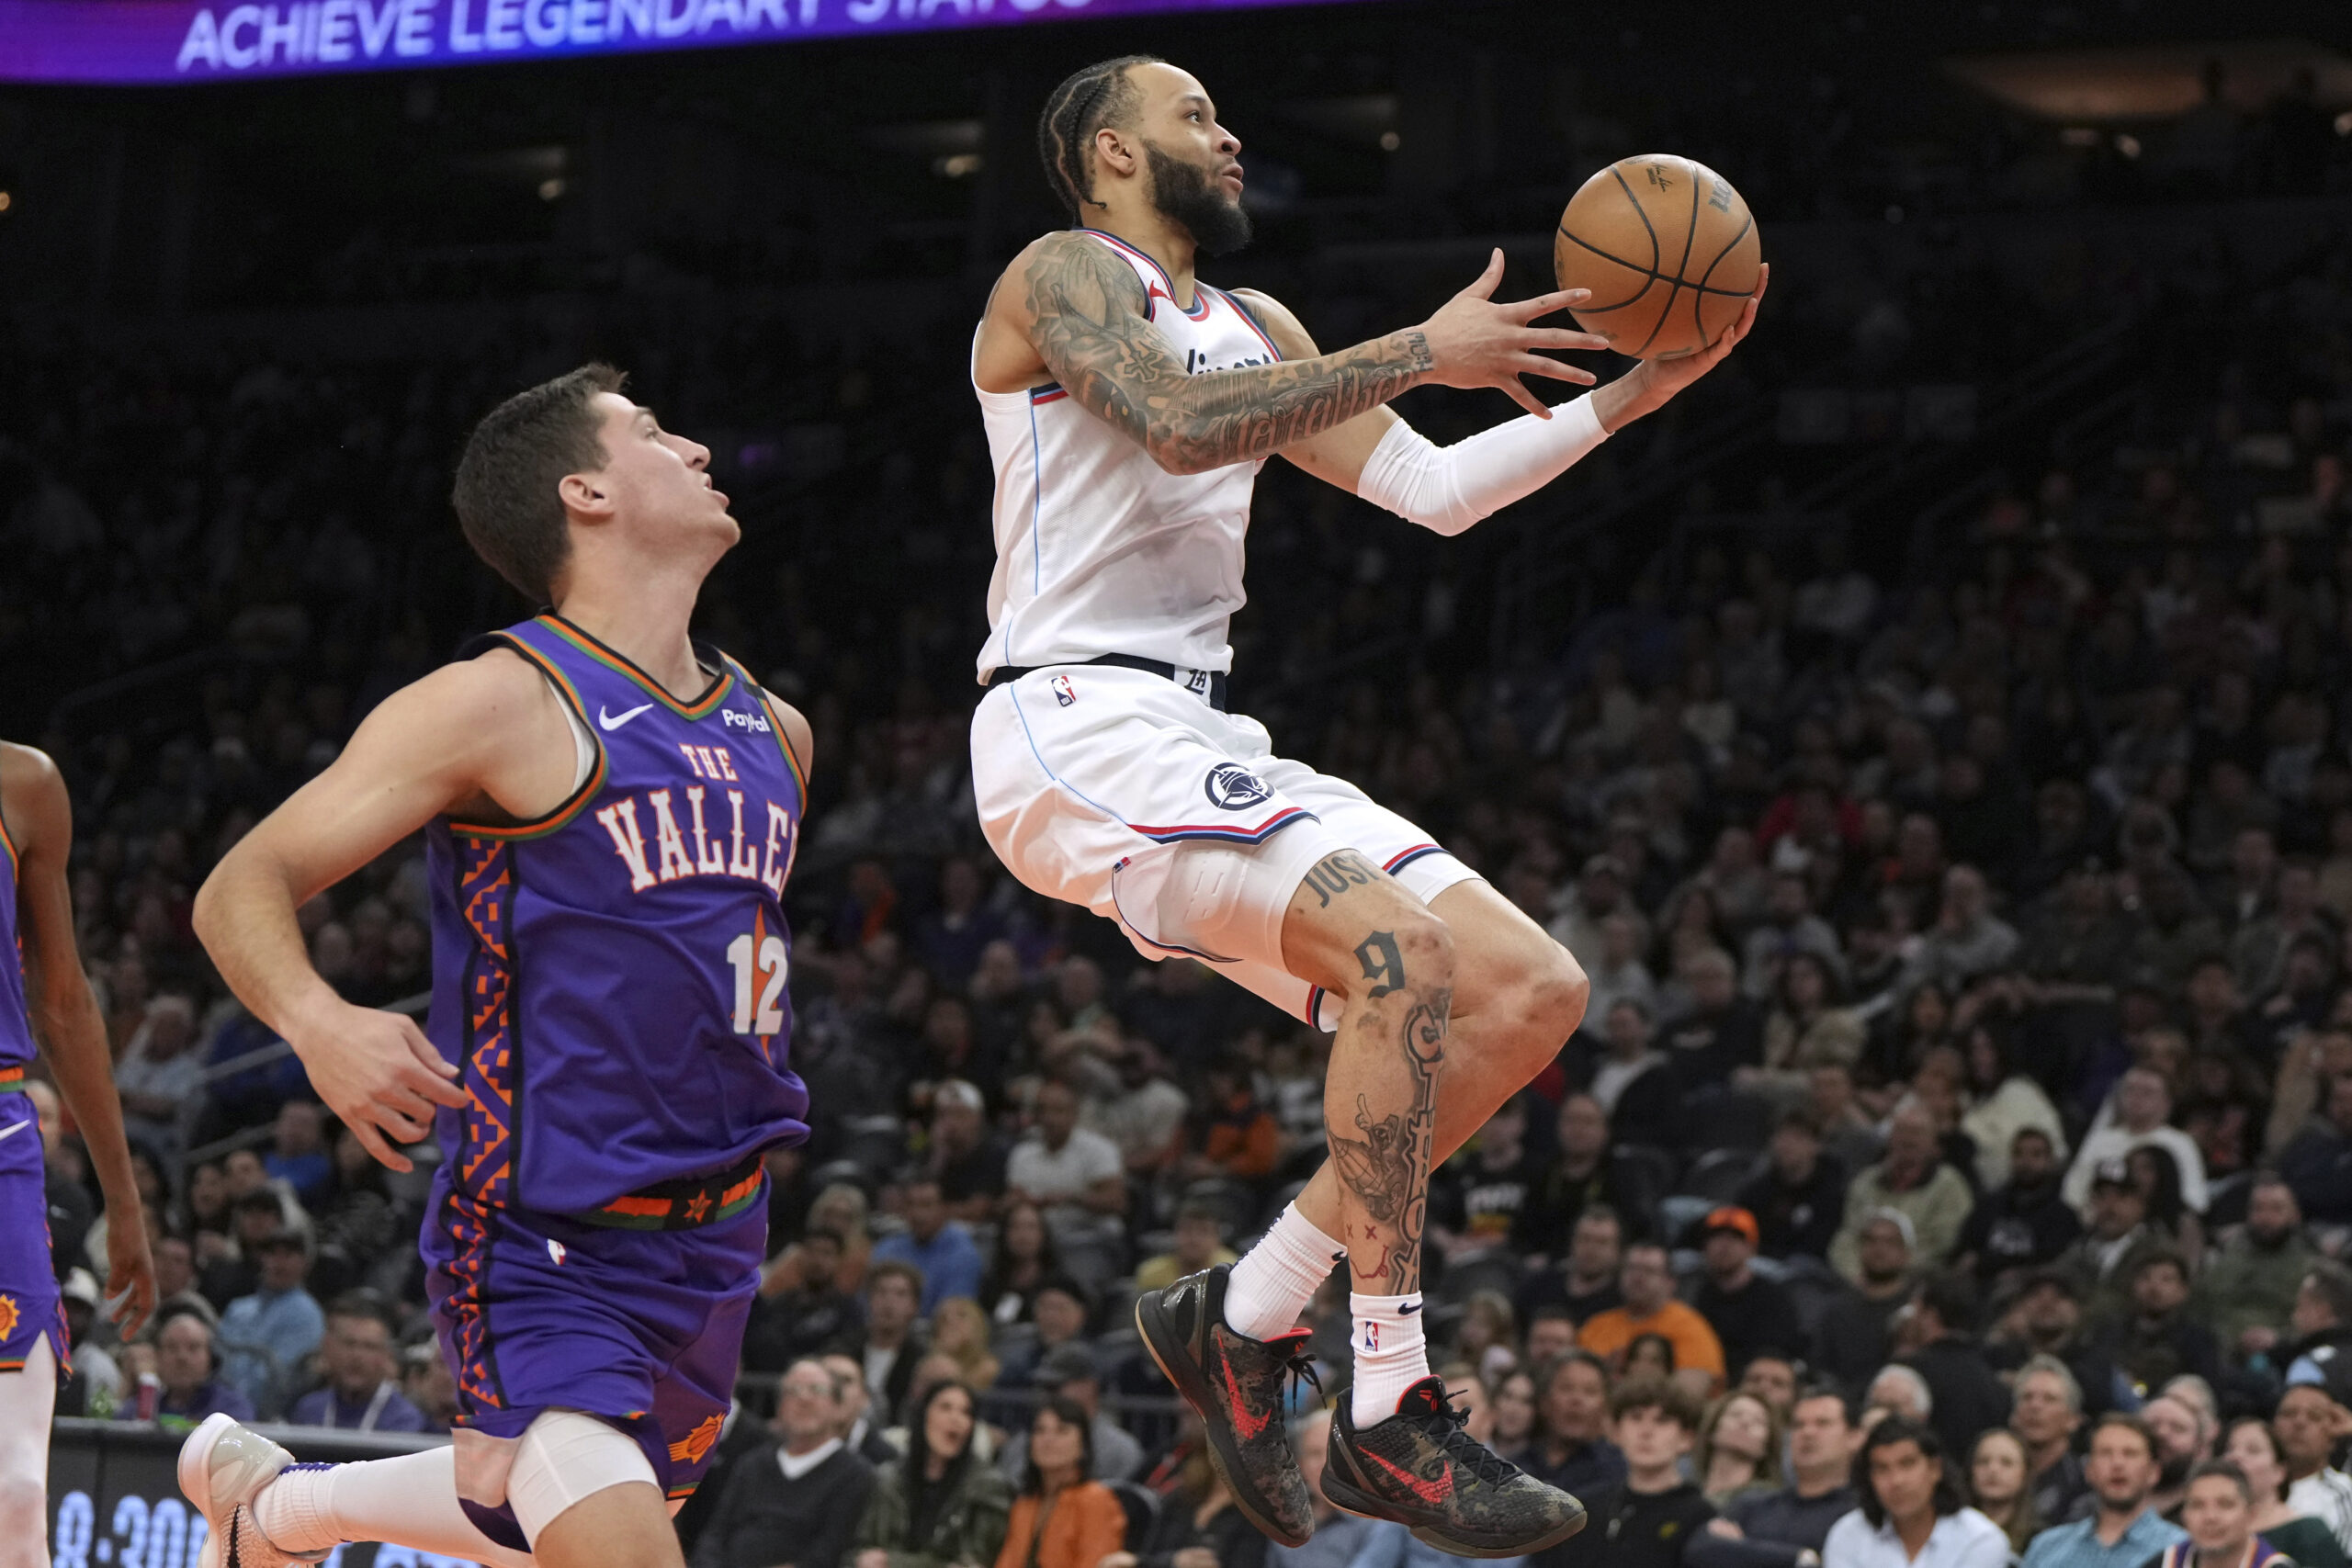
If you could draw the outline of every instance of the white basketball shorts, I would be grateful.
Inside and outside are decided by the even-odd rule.
[[[1272,753],[1268,731],[1251,717],[1220,713],[1185,688],[1150,672],[1107,665],[1044,667],[989,691],[977,707],[972,728],[973,772],[979,821],[992,849],[1025,886],[1114,919],[1146,957],[1193,956],[1291,1014],[1327,1031],[1338,1022],[1338,1001],[1283,969],[1283,919],[1309,867],[1336,850],[1354,849],[1423,901],[1476,874],[1413,824],[1346,782]]]

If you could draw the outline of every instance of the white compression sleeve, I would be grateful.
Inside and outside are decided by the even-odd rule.
[[[1608,436],[1588,394],[1555,410],[1549,420],[1525,415],[1442,449],[1401,421],[1392,427],[1366,462],[1356,489],[1361,499],[1449,536],[1542,487],[1594,450]]]

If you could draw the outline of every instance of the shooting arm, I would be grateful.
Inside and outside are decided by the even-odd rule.
[[[1436,363],[1427,333],[1419,329],[1393,333],[1334,354],[1196,376],[1188,373],[1148,320],[1148,300],[1131,269],[1098,243],[1076,233],[1057,233],[1039,242],[1022,261],[1029,342],[1060,385],[1090,411],[1130,434],[1170,473],[1193,473],[1263,457],[1354,419],[1430,378]]]
[[[1541,488],[1587,456],[1611,434],[1644,412],[1626,377],[1560,406],[1550,420],[1523,415],[1451,446],[1440,447],[1417,432],[1395,411],[1384,406],[1284,449],[1282,455],[1295,465],[1365,501],[1442,535],[1452,536]],[[1270,297],[1253,290],[1238,290],[1239,298],[1285,356],[1311,359],[1317,352],[1314,340],[1293,312]]]

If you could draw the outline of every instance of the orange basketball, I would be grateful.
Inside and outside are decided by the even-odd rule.
[[[1670,359],[1705,349],[1736,321],[1759,277],[1761,243],[1748,208],[1727,181],[1702,164],[1670,153],[1626,157],[1593,175],[1575,195],[1563,215],[1554,243],[1558,288],[1590,289],[1591,300],[1572,312],[1584,330],[1607,337],[1614,351],[1639,359]]]

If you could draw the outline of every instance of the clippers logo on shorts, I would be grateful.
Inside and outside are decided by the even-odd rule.
[[[1272,792],[1266,784],[1239,763],[1227,762],[1217,765],[1209,772],[1204,782],[1204,794],[1213,805],[1223,810],[1240,811],[1263,804],[1272,798]]]
[[[1073,682],[1067,674],[1057,674],[1051,678],[1049,684],[1059,705],[1065,707],[1074,705],[1078,699]]]

